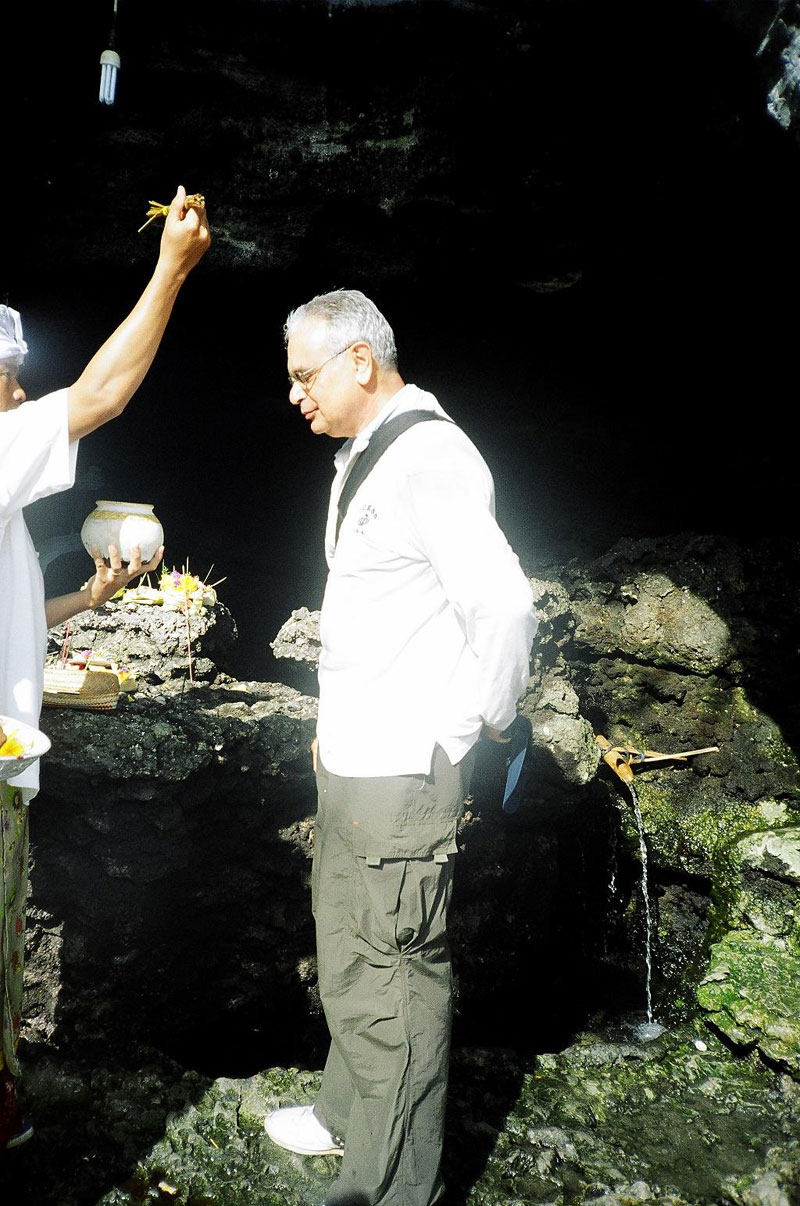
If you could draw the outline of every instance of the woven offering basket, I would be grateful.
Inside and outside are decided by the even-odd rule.
[[[43,706],[107,710],[116,708],[120,692],[119,678],[115,667],[110,663],[81,667],[68,664],[45,667],[44,678]]]

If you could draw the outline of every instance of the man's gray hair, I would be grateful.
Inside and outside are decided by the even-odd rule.
[[[376,363],[383,369],[397,369],[397,354],[394,334],[391,327],[383,315],[369,298],[359,290],[339,289],[317,296],[290,312],[284,326],[284,338],[287,343],[299,324],[307,320],[319,318],[328,323],[329,344],[331,352],[360,341],[368,343]]]

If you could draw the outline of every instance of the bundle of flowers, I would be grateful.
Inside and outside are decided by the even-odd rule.
[[[142,584],[126,588],[120,596],[123,603],[142,605],[159,605],[169,610],[198,613],[204,608],[211,608],[217,603],[216,583],[211,585],[196,575],[189,573],[188,566],[181,569],[164,570],[159,578],[157,587],[149,586],[149,579]]]

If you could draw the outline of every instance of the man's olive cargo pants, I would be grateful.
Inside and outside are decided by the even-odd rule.
[[[431,1206],[442,1198],[441,1160],[452,1012],[452,971],[446,925],[452,886],[457,823],[464,803],[463,764],[454,768],[437,745],[430,774],[379,778],[343,778],[318,767],[319,810],[315,827],[312,900],[317,936],[319,988],[332,1040],[315,1112],[328,1131],[346,1140],[341,1172],[326,1198],[326,1206]]]

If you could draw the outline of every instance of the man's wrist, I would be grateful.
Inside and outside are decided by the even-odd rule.
[[[191,271],[191,267],[184,264],[172,252],[162,250],[153,273],[153,281],[157,288],[167,293],[176,296]]]

